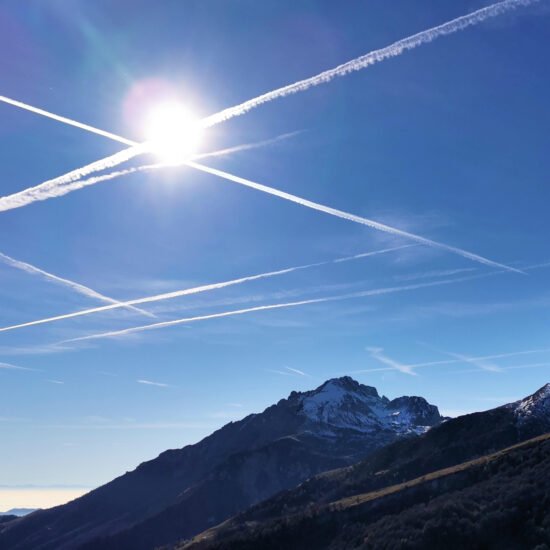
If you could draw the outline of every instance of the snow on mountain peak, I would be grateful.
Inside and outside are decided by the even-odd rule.
[[[513,404],[516,414],[520,419],[532,416],[542,416],[550,420],[550,383],[547,383],[533,394]]]
[[[347,429],[363,432],[374,432],[384,430],[389,430],[400,433],[422,432],[442,420],[436,407],[427,403],[422,397],[403,397],[390,401],[384,396],[380,397],[376,388],[363,385],[348,376],[329,380],[313,391],[290,395],[299,400],[301,411],[310,423],[321,425],[326,429]]]

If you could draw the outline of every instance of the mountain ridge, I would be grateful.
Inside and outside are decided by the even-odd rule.
[[[351,464],[386,444],[401,438],[414,437],[444,420],[437,409],[423,398],[403,397],[393,401],[379,396],[376,388],[360,384],[348,376],[328,380],[316,389],[305,392],[295,392],[259,413],[252,414],[237,422],[230,422],[196,444],[163,452],[155,459],[142,463],[134,470],[66,505],[38,512],[10,523],[0,530],[0,548],[12,550],[42,549],[69,550],[80,548],[149,548],[195,534],[274,494],[291,487],[320,472]]]
[[[284,522],[293,515],[308,514],[332,502],[379,490],[485,455],[495,452],[550,431],[550,383],[525,398],[487,411],[465,415],[440,424],[418,438],[401,439],[376,451],[361,461],[351,466],[319,474],[296,487],[278,494],[216,527],[212,531],[218,534],[207,544],[200,540],[204,534],[197,536],[197,548],[232,548],[230,534],[243,529],[246,533],[247,525],[269,525],[278,522]],[[189,548],[196,548],[192,543]]]

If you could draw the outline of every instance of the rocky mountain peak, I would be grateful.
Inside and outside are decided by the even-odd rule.
[[[515,410],[517,416],[521,419],[525,419],[529,417],[538,417],[547,421],[550,422],[550,383],[547,383],[533,394],[511,405]]]
[[[298,413],[307,419],[308,429],[326,434],[338,430],[352,430],[356,432],[371,433],[391,431],[398,434],[421,433],[430,427],[442,421],[438,409],[420,397],[401,397],[391,401],[379,394],[375,387],[363,385],[347,375],[342,377],[330,379],[314,390],[302,393],[293,392],[288,400],[297,405]]]

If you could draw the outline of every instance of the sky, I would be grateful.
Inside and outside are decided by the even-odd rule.
[[[259,411],[296,390],[310,390],[329,378],[348,374],[388,396],[422,395],[448,416],[486,409],[524,397],[550,381],[548,204],[550,75],[545,71],[550,9],[548,0],[541,0],[308,90],[261,105],[248,113],[203,130],[199,154],[254,143],[255,147],[199,161],[205,165],[522,270],[520,274],[340,219],[184,166],[140,172],[0,214],[0,328],[129,300],[311,264],[319,265],[191,295],[159,301],[0,332],[0,509],[51,505],[106,482],[165,450],[196,442],[224,424]],[[199,119],[488,5],[480,1],[369,2],[213,0],[109,1],[59,0],[25,3],[9,0],[0,3],[0,94],[139,142],[146,140],[146,111],[161,94],[174,93]],[[10,195],[125,149],[112,140],[0,103],[0,196]],[[69,340],[172,320],[309,300],[317,302],[214,318],[103,338]],[[156,162],[154,155],[144,154],[115,169]],[[341,263],[333,260],[382,251]]]

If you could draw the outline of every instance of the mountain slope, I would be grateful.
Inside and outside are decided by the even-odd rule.
[[[230,536],[221,537],[213,530],[197,537],[191,544],[180,546],[178,550],[251,550],[259,548],[263,550],[298,550],[309,548],[339,550],[355,548],[370,549],[406,549],[445,548],[449,550],[476,549],[494,549],[547,548],[550,543],[550,433],[501,451],[374,492],[360,494],[323,505],[313,512],[300,513],[264,523],[246,525],[240,530],[233,529]]]
[[[418,397],[404,397],[392,401],[378,395],[376,389],[362,385],[347,377],[327,381],[316,390],[293,394],[259,414],[253,414],[238,422],[230,423],[195,445],[169,451],[90,493],[63,506],[36,512],[25,518],[10,523],[0,530],[0,548],[13,550],[38,549],[108,548],[146,549],[193,535],[280,491],[294,486],[317,473],[356,462],[382,446],[401,438],[411,438],[442,421],[437,408]]]
[[[211,530],[206,536],[213,548],[224,547],[222,543],[237,535],[244,540],[251,533],[273,524],[305,513],[314,515],[318,509],[332,502],[364,493],[370,493],[476,458],[550,431],[550,386],[548,384],[534,394],[520,401],[485,412],[472,414],[450,420],[434,428],[419,438],[398,441],[379,450],[355,465],[319,475],[288,491],[283,492],[252,508],[231,520]]]

